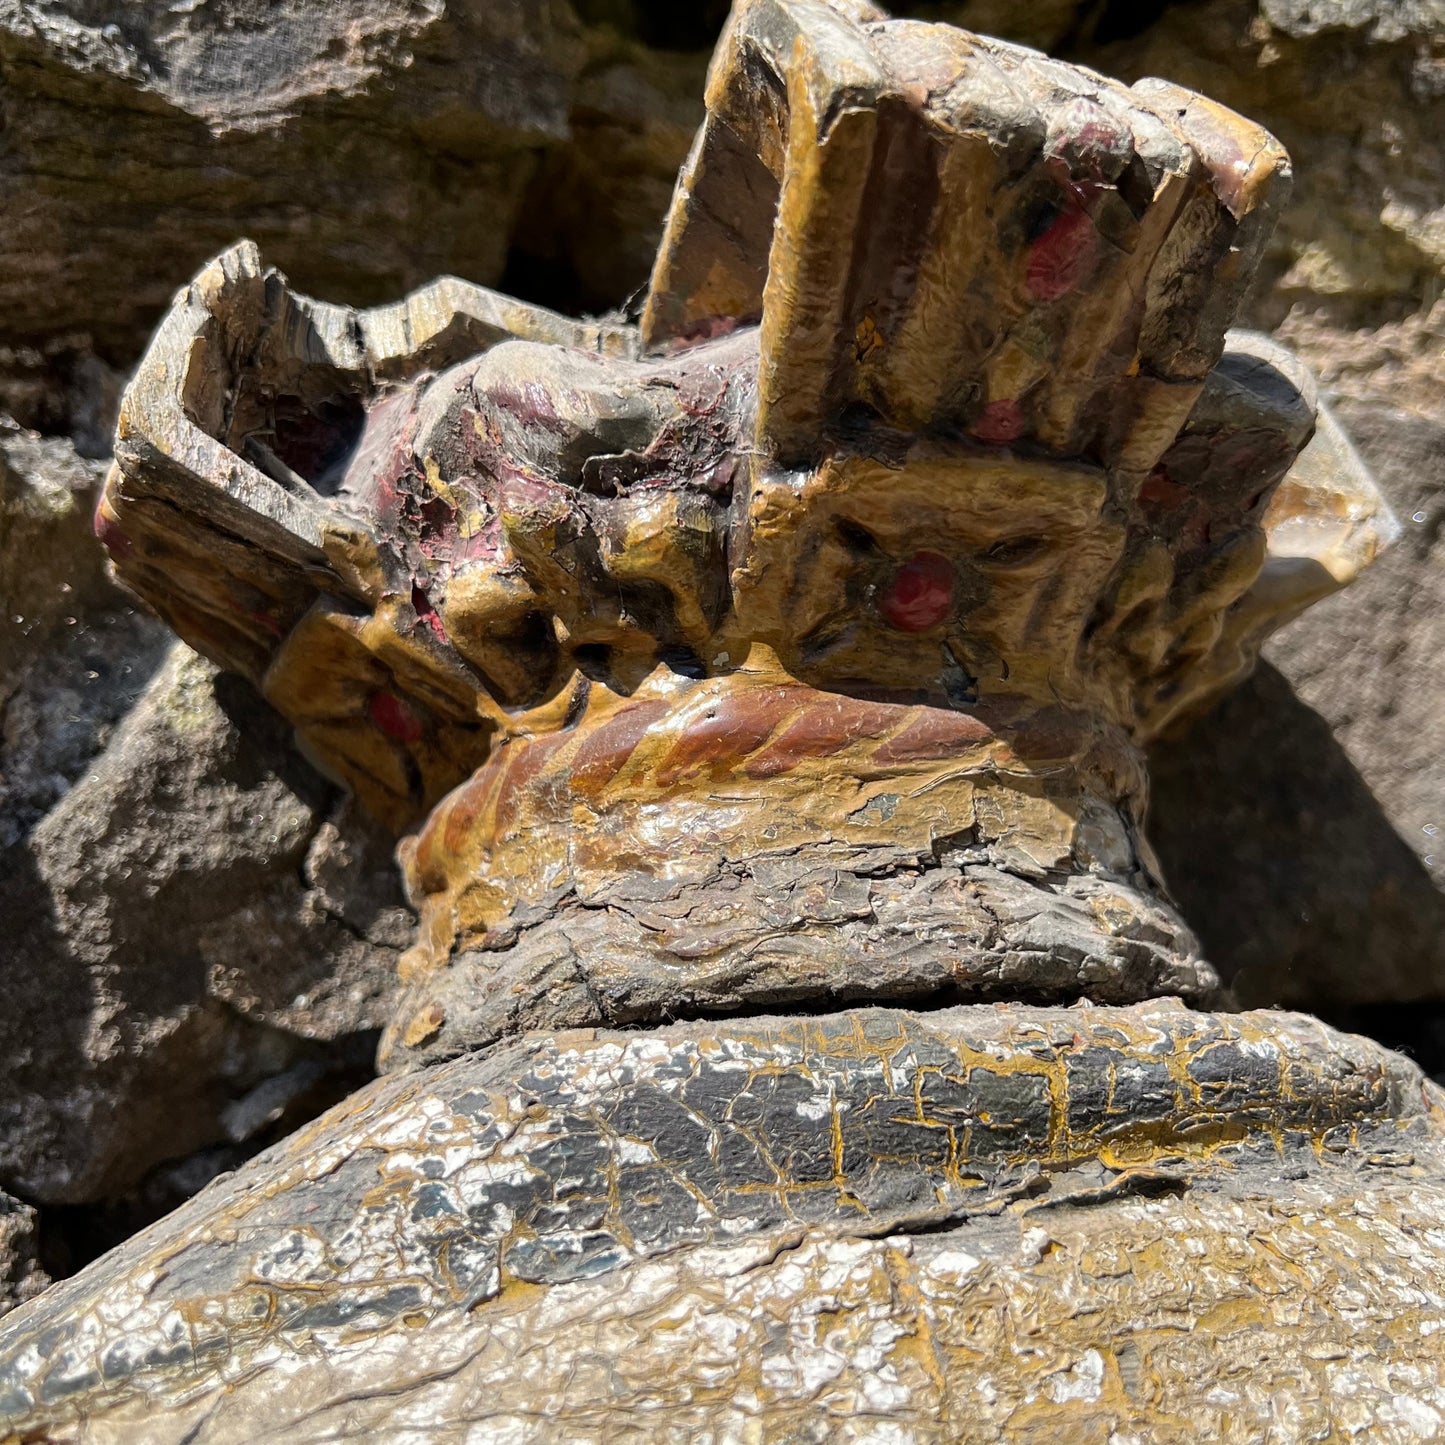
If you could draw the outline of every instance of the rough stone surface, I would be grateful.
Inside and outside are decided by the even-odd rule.
[[[0,1192],[0,1315],[40,1294],[50,1282],[36,1259],[35,1211]]]
[[[548,303],[570,312],[605,311],[617,307],[646,282],[656,253],[657,239],[677,175],[703,116],[702,98],[709,38],[697,52],[654,51],[609,29],[589,34],[586,59],[572,89],[568,142],[548,148],[529,183],[516,221],[504,287],[518,294],[543,296]]]
[[[409,927],[385,841],[338,809],[335,793],[288,752],[274,731],[267,749],[265,708],[179,647],[86,775],[9,854],[0,890],[0,913],[7,921],[8,995],[0,1024],[0,1136],[5,1138],[4,1183],[36,1201],[76,1202],[130,1187],[149,1166],[214,1142],[251,1138],[317,1085],[329,1068],[325,1046],[374,1027]],[[250,720],[244,744],[226,709]]]
[[[1266,653],[1289,678],[1301,700],[1325,717],[1343,748],[1437,890],[1445,890],[1445,612],[1445,398],[1432,414],[1371,400],[1344,399],[1340,412],[1390,498],[1403,529],[1401,539],[1346,606],[1333,601],[1297,623]],[[1445,953],[1433,972],[1439,986],[1445,989]]]
[[[283,253],[307,286],[355,299],[387,299],[441,271],[495,277],[504,265],[510,222],[542,146],[566,135],[570,80],[582,58],[577,22],[562,0],[427,0],[301,0],[282,6],[242,0],[103,6],[71,0],[7,1],[0,8],[0,190],[8,221],[0,245],[0,305],[10,341],[42,341],[77,330],[127,362],[177,282],[209,254],[246,232]]]
[[[91,531],[91,516],[104,470],[98,463],[82,458],[64,437],[41,437],[0,416],[0,850],[16,845],[73,783],[135,701],[170,642],[164,629],[109,582]]]
[[[914,1015],[890,1011],[536,1038],[375,1085],[0,1326],[0,1425],[60,1442],[253,1440],[258,1424],[289,1439],[740,1439],[1030,1440],[1107,1438],[1261,1440],[1280,1419],[1309,1427],[1369,1422],[1381,1442],[1408,1441],[1418,1423],[1445,1419],[1438,1352],[1445,1246],[1440,1231],[1443,1096],[1405,1059],[1288,1014],[1209,1015],[1161,1000],[1124,1009],[969,1008]]]

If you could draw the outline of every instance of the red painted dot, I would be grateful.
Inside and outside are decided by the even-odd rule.
[[[953,566],[949,559],[935,552],[924,551],[917,554],[901,567],[879,602],[879,612],[889,625],[900,630],[914,632],[928,629],[944,619],[952,608],[955,579]]]
[[[1083,210],[1070,209],[1062,211],[1032,244],[1028,257],[1026,279],[1029,293],[1040,301],[1053,301],[1073,290],[1085,277],[1092,265],[1097,246],[1097,233],[1089,216]]]
[[[989,445],[1005,445],[1017,439],[1023,432],[1025,419],[1018,401],[1008,398],[1004,398],[987,403],[970,429],[972,436]]]
[[[402,742],[416,742],[422,737],[425,729],[422,720],[413,708],[390,691],[377,691],[372,694],[369,701],[369,710],[372,721],[385,735]]]

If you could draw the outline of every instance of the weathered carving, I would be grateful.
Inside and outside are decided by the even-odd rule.
[[[192,642],[255,680],[318,757],[399,829],[434,813],[403,856],[424,924],[387,1056],[394,1064],[445,1056],[527,1027],[615,1024],[813,999],[1208,997],[1215,977],[1159,893],[1139,831],[1146,791],[1137,745],[1241,674],[1268,627],[1353,573],[1389,526],[1368,479],[1340,445],[1306,449],[1316,415],[1312,383],[1279,347],[1225,331],[1288,173],[1285,156],[1256,126],[1159,82],[1127,88],[1019,49],[940,28],[846,16],[821,5],[743,6],[717,52],[704,128],[680,183],[640,326],[581,325],[448,280],[391,309],[356,314],[298,298],[243,245],[203,272],[166,321],[128,395],[100,528],[121,573]]]
[[[1218,981],[1164,895],[1141,831],[1148,788],[1140,746],[1243,675],[1267,631],[1351,577],[1391,535],[1389,512],[1295,361],[1265,338],[1227,331],[1289,173],[1279,145],[1240,117],[1160,81],[1128,86],[951,28],[890,21],[864,4],[757,0],[738,6],[712,66],[707,119],[679,182],[641,320],[581,324],[448,279],[395,306],[359,313],[298,297],[242,243],[180,295],[128,391],[97,529],[122,577],[198,648],[257,683],[312,754],[392,826],[421,925],[382,1062],[422,1074],[382,1083],[1,1331],[13,1418],[88,1439],[120,1438],[158,1398],[171,1410],[150,1438],[232,1440],[262,1417],[271,1432],[444,1428],[624,1438],[650,1409],[679,1437],[743,1429],[801,1439],[884,1415],[929,1440],[1069,1428],[1148,1434],[1255,1355],[1227,1332],[1247,1315],[1295,1359],[1332,1359],[1354,1328],[1326,1310],[1302,1325],[1267,1238],[1284,1211],[1320,1278],[1345,1271],[1354,1229],[1377,1269],[1360,1310],[1384,1330],[1399,1273],[1381,1255],[1390,1230],[1424,1229],[1441,1191],[1439,1095],[1406,1063],[1300,1020],[1194,1013],[1161,994],[1209,1003]],[[1368,1410],[1435,1357],[1424,1327],[1349,1388]],[[1132,1344],[1190,1308],[1211,1318],[1215,1353]],[[1216,1436],[1256,1439],[1275,1389],[1248,1387]],[[821,1016],[809,1022],[657,1025],[783,1005]],[[1334,1419],[1350,1390],[1313,1377],[1295,1392]],[[1062,1332],[1036,1359],[1020,1338],[1030,1317]],[[841,1003],[975,1004],[923,1017]],[[1225,1215],[1252,1238],[1227,1281]],[[1433,1243],[1408,1269],[1441,1280],[1445,1256]],[[1175,1246],[1212,1262],[1181,1286]],[[787,1320],[777,1367],[761,1319]],[[1154,1239],[1150,1263],[1131,1264],[1130,1233]],[[916,1248],[883,1237],[928,1229],[943,1241]],[[1359,1207],[1339,1203],[1345,1160]]]

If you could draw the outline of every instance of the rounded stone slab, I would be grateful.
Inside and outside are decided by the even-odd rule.
[[[1405,1059],[1296,1015],[1204,1015],[1165,999],[1128,1008],[969,1007],[920,1015],[884,1010],[621,1033],[542,1035],[372,1086],[0,1325],[0,1429],[53,1441],[377,1440],[867,1438],[921,1439],[1189,1438],[1208,1414],[1208,1438],[1258,1440],[1276,1419],[1344,1426],[1359,1416],[1392,1441],[1445,1414],[1438,1329],[1445,1323],[1443,1096]]]

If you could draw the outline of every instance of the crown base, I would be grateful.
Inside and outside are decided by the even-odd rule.
[[[384,1068],[402,1069],[452,1056],[528,1030],[654,1024],[672,1019],[853,1003],[999,1001],[1130,1003],[1165,994],[1207,1001],[1219,984],[1188,928],[1163,899],[1138,827],[1146,784],[1141,756],[1120,730],[1089,714],[1018,696],[993,695],[960,710],[832,693],[797,682],[760,648],[736,674],[696,680],[659,670],[629,698],[592,688],[573,722],[548,734],[509,738],[400,851],[409,889],[421,912],[420,940],[403,961],[404,994],[380,1053]]]

